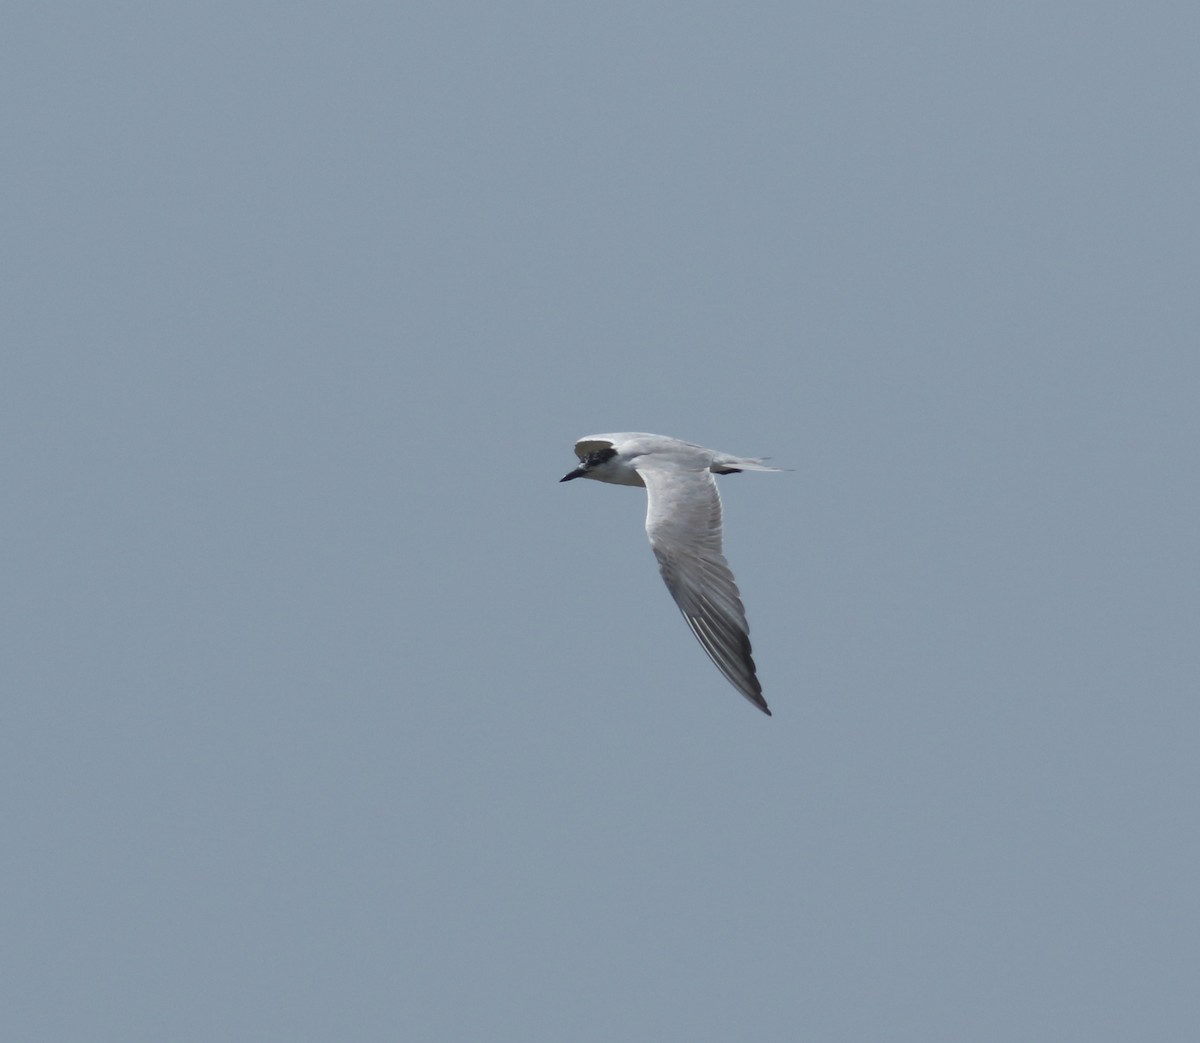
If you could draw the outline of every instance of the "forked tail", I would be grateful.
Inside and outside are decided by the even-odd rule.
[[[765,472],[780,471],[784,469],[769,465],[759,458],[743,458],[721,453],[714,453],[710,471],[717,474],[738,473],[742,471],[754,471]]]

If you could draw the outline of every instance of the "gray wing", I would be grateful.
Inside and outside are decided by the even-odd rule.
[[[771,714],[756,674],[745,612],[736,583],[721,548],[721,506],[716,484],[707,467],[692,469],[658,465],[651,455],[636,460],[634,465],[646,484],[648,499],[646,529],[664,581],[689,626],[710,658],[739,692],[766,714]]]

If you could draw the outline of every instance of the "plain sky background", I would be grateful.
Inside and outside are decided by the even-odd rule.
[[[12,1041],[517,1040],[522,1041],[1192,1041],[1200,1036],[1200,337],[1200,14],[1194,2],[639,3],[9,3],[2,58],[3,630],[0,1034]],[[749,707],[707,661],[662,586],[644,535],[641,491],[559,480],[582,434],[648,429],[791,468],[723,478],[727,553],[743,590],[771,719]]]

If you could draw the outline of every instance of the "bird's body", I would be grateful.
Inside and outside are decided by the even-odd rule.
[[[614,484],[644,487],[647,491],[646,530],[664,581],[702,647],[734,687],[765,714],[772,713],[762,695],[751,653],[747,620],[737,587],[721,548],[721,505],[713,474],[729,474],[747,470],[776,471],[758,459],[741,458],[668,437],[644,433],[619,433],[589,436],[576,442],[575,452],[582,464],[560,481],[583,477]]]

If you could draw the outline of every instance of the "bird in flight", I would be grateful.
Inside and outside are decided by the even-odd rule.
[[[585,478],[647,489],[646,531],[666,585],[703,649],[734,687],[765,714],[772,715],[756,675],[745,611],[734,578],[722,551],[721,503],[713,474],[780,470],[753,458],[740,458],[665,436],[643,433],[617,433],[584,437],[574,445],[580,465],[559,481]]]

